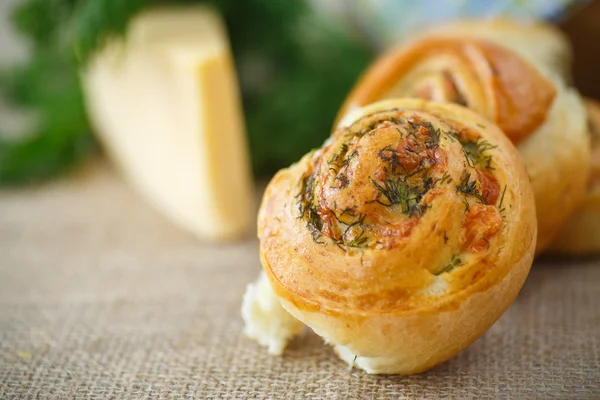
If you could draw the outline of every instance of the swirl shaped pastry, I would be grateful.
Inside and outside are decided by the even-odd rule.
[[[549,248],[549,252],[568,254],[587,255],[600,253],[600,103],[590,99],[585,100],[588,119],[588,129],[590,134],[592,151],[591,162],[591,172],[585,201],[570,218],[555,239]]]
[[[449,37],[467,37],[485,39],[499,44],[513,50],[546,73],[555,77],[570,81],[570,69],[572,61],[572,53],[570,45],[565,35],[558,29],[549,24],[539,21],[522,21],[504,18],[494,18],[492,19],[469,19],[450,22],[430,30],[425,34]]]
[[[418,97],[434,101],[451,102],[466,106],[497,124],[514,143],[522,141],[544,122],[556,95],[555,85],[529,63],[513,51],[490,42],[474,39],[435,37],[427,37],[410,44],[394,49],[378,59],[362,77],[347,98],[340,115],[355,107],[363,106],[382,99],[409,97]]]
[[[578,94],[559,79],[550,79],[534,65],[507,47],[477,38],[427,36],[404,46],[392,50],[377,60],[363,76],[349,95],[339,114],[341,116],[355,108],[383,99],[413,97],[464,105],[498,125],[519,148],[533,185],[539,222],[538,252],[543,251],[584,198],[589,170],[589,139],[586,131],[584,106]]]
[[[413,374],[423,371],[450,358],[482,335],[511,304],[525,280],[533,259],[537,229],[532,190],[518,152],[498,128],[470,110],[451,104],[434,103],[416,99],[403,99],[377,103],[355,111],[345,118],[323,147],[306,155],[297,163],[277,173],[266,189],[258,217],[261,262],[269,285],[286,310],[332,344],[342,359],[371,373]],[[252,325],[259,323],[246,313],[247,331],[257,331]],[[265,336],[277,329],[264,328]],[[271,326],[280,327],[279,321],[271,321]],[[259,300],[247,297],[248,304]]]

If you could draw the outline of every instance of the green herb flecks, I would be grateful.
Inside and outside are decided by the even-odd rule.
[[[304,175],[300,181],[300,189],[296,197],[298,201],[299,218],[302,218],[310,207],[313,201],[314,195],[315,178],[313,174]]]
[[[384,197],[385,201],[380,198],[376,200],[378,203],[388,207],[400,204],[402,212],[411,216],[422,216],[426,207],[420,204],[423,197],[433,186],[433,181],[431,178],[424,176],[421,181],[421,185],[417,185],[411,186],[403,177],[389,178],[381,184],[374,179],[370,179],[377,189],[380,195]]]
[[[390,146],[386,146],[378,152],[378,157],[389,164],[393,173],[397,170],[399,163],[399,156],[397,151]]]
[[[366,233],[367,233],[365,222],[366,214],[357,215],[353,222],[348,223],[341,220],[334,214],[333,214],[343,230],[340,238],[330,238],[341,250],[345,251],[349,248],[365,248],[370,244],[370,240]],[[360,233],[356,236],[352,237],[355,229],[360,229]],[[354,211],[349,211],[348,213],[354,213]],[[341,215],[347,210],[346,208]]]
[[[347,143],[343,143],[340,147],[339,152],[335,153],[328,162],[328,164],[332,170],[336,171],[338,170],[345,165],[344,160],[345,162],[345,157],[348,150],[348,145]]]
[[[440,184],[449,183],[453,182],[452,181],[452,178],[450,176],[447,171],[445,171],[442,177],[439,181]]]
[[[503,204],[506,191],[507,187],[507,185],[505,185],[505,186],[502,193],[498,206],[499,211],[502,213],[505,211],[504,205]]]
[[[355,207],[347,207],[341,212],[340,216],[342,216],[347,215],[352,217],[356,216],[356,212]]]
[[[428,122],[423,125],[428,132],[428,136],[425,142],[425,147],[428,149],[434,149],[438,147],[439,145],[440,135],[441,137],[442,132],[440,128],[434,128],[430,122]]]
[[[345,243],[347,247],[356,248],[361,248],[366,247],[367,244],[369,240],[365,233],[364,229],[358,236],[350,241]]]
[[[457,192],[461,192],[467,196],[471,196],[476,198],[480,203],[484,204],[485,202],[482,195],[479,190],[477,186],[477,180],[471,180],[471,174],[466,171],[463,171],[459,185],[458,184],[456,188]]]
[[[492,161],[492,156],[488,152],[488,151],[496,148],[497,146],[492,145],[486,140],[480,137],[475,140],[466,141],[461,143],[466,158],[469,166],[474,167],[481,167],[489,169],[493,169],[491,165]]]
[[[323,222],[317,210],[316,206],[310,206],[307,211],[307,223],[306,227],[311,233],[314,242],[320,244],[325,244],[320,239],[323,237],[321,232],[323,227]]]
[[[300,190],[296,197],[298,200],[298,218],[301,219],[306,218],[306,227],[310,232],[315,243],[322,244],[325,243],[321,241],[322,235],[323,222],[319,214],[317,207],[314,203],[314,196],[315,178],[313,174],[304,175],[300,182]]]
[[[455,269],[455,268],[463,265],[463,263],[462,259],[457,256],[454,256],[450,262],[434,273],[437,277],[438,276],[444,273],[447,273]]]
[[[415,142],[416,146],[422,138],[423,134],[425,135],[423,143],[426,149],[431,150],[436,149],[439,145],[439,141],[442,134],[447,132],[442,131],[440,128],[435,128],[430,121],[422,122],[417,122],[409,118],[406,121],[407,136],[411,137]],[[425,133],[422,131],[425,130]]]

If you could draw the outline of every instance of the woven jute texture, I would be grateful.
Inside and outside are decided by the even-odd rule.
[[[36,188],[0,190],[0,399],[53,399],[90,398],[94,399],[207,398],[237,399],[250,398],[309,398],[313,399],[412,398],[452,399],[539,398],[600,399],[600,261],[537,262],[521,294],[505,315],[478,341],[456,357],[426,373],[413,377],[371,376],[357,370],[349,370],[318,337],[309,332],[294,341],[283,357],[273,357],[243,335],[239,307],[246,284],[256,277],[260,267],[255,239],[223,245],[204,244],[174,227],[149,207],[107,167],[92,167],[69,178]]]

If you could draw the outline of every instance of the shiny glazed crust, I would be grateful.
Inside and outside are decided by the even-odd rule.
[[[521,21],[503,18],[495,18],[491,19],[469,19],[455,21],[430,30],[426,34],[450,36],[465,36],[486,39],[510,48],[548,74],[561,78],[566,81],[570,81],[570,69],[572,61],[572,54],[569,42],[565,35],[552,25],[539,21]]]
[[[584,203],[572,216],[549,247],[548,252],[568,254],[587,255],[600,253],[600,103],[587,98],[585,102],[588,119],[588,127],[590,135],[592,152],[591,163],[591,172]]]
[[[539,127],[545,120],[556,94],[554,84],[529,63],[513,51],[490,42],[477,39],[434,37],[427,37],[390,51],[377,60],[356,85],[338,114],[342,116],[350,110],[382,99],[416,97],[434,101],[451,102],[466,106],[498,125],[514,143],[519,143]]]
[[[289,312],[335,346],[340,356],[371,373],[411,374],[423,371],[450,358],[474,341],[490,327],[512,302],[523,284],[532,262],[536,238],[536,223],[533,195],[519,153],[499,129],[480,116],[463,107],[413,99],[380,102],[355,111],[346,117],[322,148],[308,154],[297,163],[279,172],[268,185],[259,213],[258,232],[262,265],[273,290]]]
[[[348,97],[340,112],[340,117],[358,107],[386,98],[417,97],[463,104],[497,124],[518,147],[533,185],[539,224],[538,253],[546,248],[562,226],[581,203],[585,195],[589,169],[589,140],[586,129],[583,103],[575,91],[566,87],[562,79],[550,79],[535,66],[510,49],[481,39],[449,36],[439,37],[429,35],[391,51],[377,60],[359,81]]]

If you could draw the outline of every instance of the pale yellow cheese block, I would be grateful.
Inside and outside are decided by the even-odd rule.
[[[234,68],[224,27],[217,13],[206,7],[166,8],[143,13],[132,22],[126,40],[110,43],[90,64],[83,76],[88,111],[101,141],[114,161],[133,185],[153,204],[176,223],[200,237],[211,239],[229,239],[244,235],[253,224],[252,184],[240,97]]]

